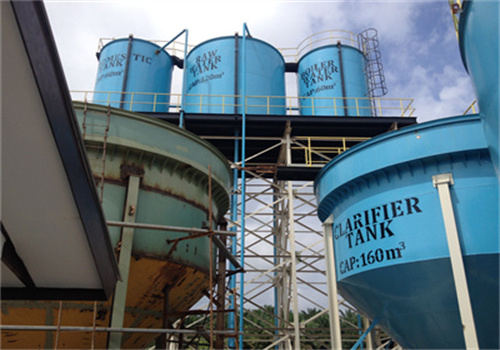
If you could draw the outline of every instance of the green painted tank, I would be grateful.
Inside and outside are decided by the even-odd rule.
[[[107,221],[124,221],[133,209],[136,222],[152,224],[200,228],[208,226],[211,209],[213,223],[228,210],[231,182],[230,169],[226,159],[215,147],[190,132],[154,118],[105,106],[75,103],[76,114],[82,129],[89,159],[98,189],[102,191],[102,203]],[[171,242],[178,238],[187,237],[187,233],[139,229],[134,232],[124,320],[124,327],[162,328],[165,293],[164,288],[168,286],[168,312],[173,313],[191,308],[209,287],[210,246],[208,236]],[[3,305],[2,320],[4,324],[56,324],[59,302],[10,302]],[[62,326],[92,326],[94,312],[92,303],[63,302]],[[63,332],[59,335],[58,348],[90,348],[93,340],[96,348],[106,348],[108,341],[107,333],[98,333],[92,338],[89,333]],[[38,336],[28,332],[20,332],[8,338],[18,340],[7,347],[27,348],[54,347],[54,334],[50,332],[37,332]],[[124,333],[122,340],[122,348],[144,348],[153,341],[157,334],[138,334]],[[133,208],[126,206],[128,180],[131,175],[140,178],[137,205]],[[111,301],[98,304],[96,326],[105,327],[110,325]],[[122,228],[108,227],[112,243],[119,255]],[[209,211],[209,167],[211,176],[212,205]],[[31,314],[37,317],[26,323]],[[212,258],[216,257],[214,245]]]

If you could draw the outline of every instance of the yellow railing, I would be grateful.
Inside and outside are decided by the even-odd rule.
[[[305,165],[310,167],[316,165],[323,165],[329,162],[334,157],[344,152],[357,143],[368,140],[370,138],[360,137],[322,137],[305,137],[294,137],[293,142],[295,146],[291,146],[292,150],[298,150],[304,152]]]
[[[280,48],[278,49],[282,54],[285,59],[293,60],[296,62],[306,53],[316,48],[327,45],[334,45],[339,42],[361,49],[361,44],[358,34],[349,31],[339,30],[328,30],[319,32],[312,35],[303,40],[297,47],[289,48]]]
[[[412,117],[414,113],[413,99],[385,98],[300,97],[246,95],[246,112],[252,114],[276,114],[326,116],[368,116],[400,117]],[[79,101],[108,105],[128,110],[160,112],[180,112],[182,99],[182,95],[178,93],[159,93],[92,91],[75,90],[71,92],[73,99]],[[186,94],[185,110],[194,113],[222,113],[226,114],[241,113],[242,101],[239,95],[204,95]]]
[[[457,40],[459,37],[459,19],[458,15],[461,11],[462,6],[460,0],[449,0],[449,4],[456,34]]]
[[[477,113],[476,108],[477,104],[477,100],[475,100],[475,102],[474,100],[468,108],[467,108],[463,114],[464,115],[469,113],[470,110],[473,114]]]

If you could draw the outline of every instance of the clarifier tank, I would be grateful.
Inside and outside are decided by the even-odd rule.
[[[499,33],[500,29],[500,3],[496,1],[468,1],[463,2],[463,10],[460,16],[459,29],[460,49],[464,65],[470,75],[476,94],[481,116],[484,120],[485,132],[494,165],[499,176],[500,142],[499,136],[500,130],[499,120],[500,116],[499,91],[500,82],[500,61],[499,57],[500,47]]]
[[[499,114],[498,41],[499,37],[498,24],[500,4],[488,1],[466,1],[460,19],[460,42],[463,59],[475,85],[481,113],[432,121],[385,134],[359,144],[331,161],[320,173],[315,181],[315,193],[319,204],[318,215],[322,221],[333,216],[333,239],[338,288],[341,295],[372,320],[378,320],[383,329],[404,348],[462,349],[466,347],[464,331],[456,290],[465,288],[454,280],[450,260],[450,253],[444,221],[455,223],[466,277],[479,348],[499,349],[499,234],[498,124]],[[451,195],[449,201],[440,197],[436,186],[445,186]],[[450,203],[455,217],[442,208]]]
[[[481,120],[477,115],[445,119],[426,123],[383,135],[361,143],[336,158],[321,171],[315,182],[315,192],[319,204],[318,213],[322,221],[333,215],[333,236],[339,294],[372,319],[377,319],[386,332],[405,348],[461,348],[465,347],[438,190],[433,185],[433,175],[452,174],[454,184],[450,187],[480,347],[485,348],[498,348],[499,315],[498,311],[499,275],[498,183],[484,136]]]

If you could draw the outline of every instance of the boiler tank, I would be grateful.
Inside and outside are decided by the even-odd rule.
[[[328,45],[317,48],[309,52],[298,61],[298,87],[300,111],[301,115],[316,116],[371,116],[372,114],[367,81],[365,56],[360,50],[352,46],[338,43],[338,45]]]

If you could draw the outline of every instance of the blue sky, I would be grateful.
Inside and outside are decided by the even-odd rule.
[[[196,44],[215,37],[229,35],[242,31],[242,23],[246,22],[253,36],[268,42],[277,48],[295,47],[305,38],[319,31],[330,29],[342,29],[358,33],[367,28],[374,28],[378,30],[388,91],[387,97],[415,99],[416,114],[419,122],[460,114],[466,109],[475,98],[469,78],[463,67],[447,0],[433,1],[285,1],[259,0],[197,1],[193,0],[173,1],[49,1],[45,2],[58,48],[70,89],[75,90],[92,90],[97,70],[97,62],[95,55],[99,38],[126,37],[132,33],[136,38],[168,40],[185,28],[189,29],[189,44]],[[287,77],[287,95],[295,95],[295,82]],[[173,92],[180,88],[180,79],[174,77]]]

